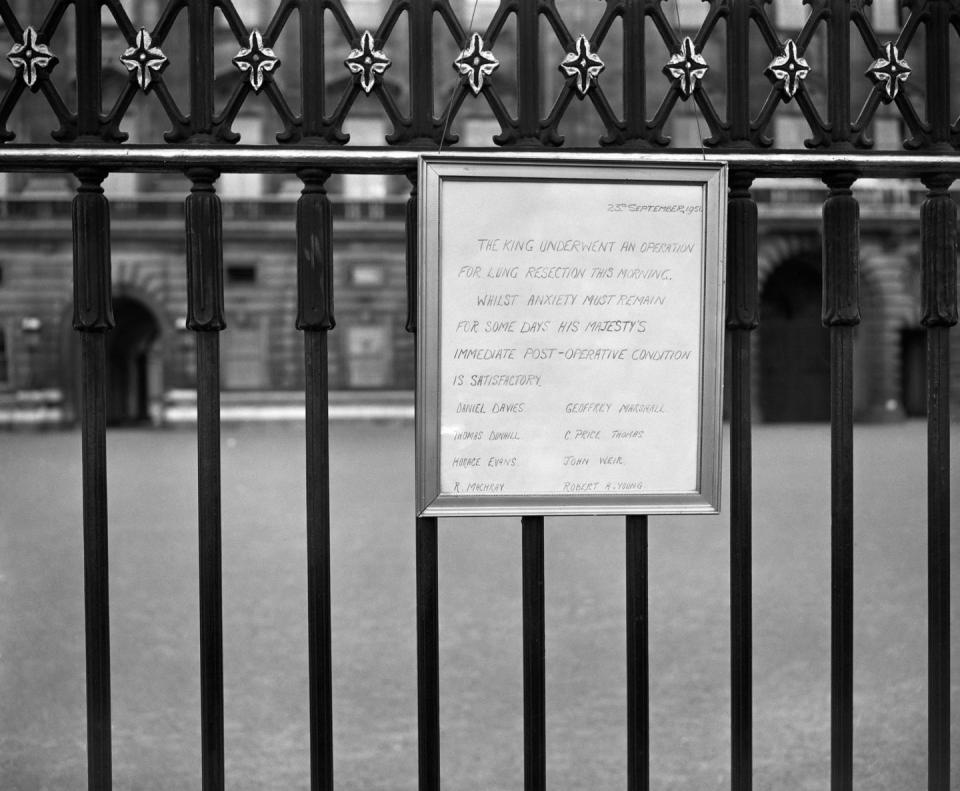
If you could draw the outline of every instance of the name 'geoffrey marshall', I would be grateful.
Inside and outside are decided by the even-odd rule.
[[[604,414],[610,411],[611,407],[611,402],[568,402],[565,406],[564,411],[569,414],[582,414],[587,413],[600,414]]]

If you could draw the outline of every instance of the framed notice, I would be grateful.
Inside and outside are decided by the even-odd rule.
[[[417,443],[417,510],[420,515],[461,515],[712,513],[719,511],[726,183],[726,165],[701,162],[652,163],[638,158],[514,157],[422,156],[419,168]]]

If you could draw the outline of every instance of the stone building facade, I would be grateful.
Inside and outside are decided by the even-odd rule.
[[[111,203],[113,289],[117,328],[110,337],[110,421],[165,423],[190,404],[195,380],[194,340],[185,327],[186,297],[183,202],[189,182],[178,174],[114,174],[104,186]],[[75,182],[72,176],[6,174],[0,182],[0,424],[72,422],[77,412],[77,342],[71,326],[72,275],[71,196]],[[296,306],[294,215],[300,180],[273,174],[225,173],[217,184],[224,206],[224,274],[227,329],[221,335],[224,404],[297,405],[303,385],[302,344],[294,325]],[[335,329],[330,334],[330,383],[333,390],[410,390],[414,377],[413,337],[406,332],[404,213],[410,185],[402,176],[333,176],[327,184],[334,206]],[[829,401],[828,334],[820,325],[820,208],[827,189],[817,181],[759,181],[753,190],[760,203],[761,328],[755,333],[754,413],[768,421],[826,420]],[[853,188],[861,203],[861,287],[863,320],[857,332],[856,404],[861,419],[898,419],[924,412],[924,360],[920,310],[919,211],[925,193],[920,183],[859,181]],[[18,142],[49,142],[53,118],[37,96],[25,96],[7,124]],[[118,57],[129,44],[106,16],[103,43],[105,108],[131,78]],[[153,142],[169,121],[155,104],[138,95],[121,128],[132,143]],[[391,130],[375,102],[362,98],[346,129],[353,145],[381,145]],[[267,103],[258,101],[232,122],[242,144],[270,144],[279,130]],[[499,128],[478,103],[457,116],[458,146],[489,147]],[[696,152],[709,134],[692,101],[666,127],[674,146]],[[236,83],[236,38],[224,22],[217,90],[225,98]],[[803,145],[803,117],[784,112],[768,132],[781,150]],[[880,114],[869,131],[880,148],[902,148],[904,129],[894,114]],[[376,29],[388,0],[344,0],[358,29]],[[179,30],[163,48],[171,63],[164,76],[174,92],[187,90],[175,77],[185,57],[186,30]],[[873,24],[893,38],[905,12],[892,0],[873,0]],[[569,146],[596,146],[587,103],[564,130]],[[248,27],[266,27],[276,3],[270,0],[233,0]],[[452,0],[452,8],[482,31],[498,3]],[[597,15],[596,3],[559,1],[566,18],[589,32]],[[50,79],[67,79],[72,45],[68,23],[49,44],[61,58]],[[776,0],[773,11],[783,31],[800,26],[806,12],[803,4]],[[150,26],[167,3],[157,0],[123,3],[135,23]],[[355,78],[343,65],[345,53],[332,46],[327,59],[332,91]],[[707,5],[681,0],[675,9],[680,29],[697,29]],[[405,55],[399,51],[387,77],[398,96],[404,97]],[[298,40],[291,32],[273,45],[296,64]],[[294,98],[301,89],[296,75],[279,68],[275,77]],[[0,59],[0,94],[19,76],[12,63]],[[36,3],[12,3],[24,25],[41,15]],[[960,344],[953,344],[954,397],[960,399]],[[814,40],[805,55],[811,63],[827,59],[821,41]],[[547,69],[545,94],[557,93],[564,76]],[[815,66],[808,77],[812,96],[824,88]],[[510,31],[505,29],[496,49],[509,59]],[[769,89],[769,79],[757,68],[757,97]],[[618,80],[613,57],[601,79]],[[723,87],[722,61],[709,77]],[[449,84],[436,88],[440,97],[458,78],[451,70]],[[439,44],[436,58],[457,56]]]

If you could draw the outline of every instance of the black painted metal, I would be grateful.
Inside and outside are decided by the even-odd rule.
[[[106,430],[106,332],[114,326],[111,297],[110,262],[109,207],[101,187],[104,172],[86,170],[79,173],[80,185],[73,206],[74,264],[74,328],[81,333],[82,402],[81,406],[84,575],[88,780],[90,791],[107,791],[112,787],[111,706]]]
[[[301,71],[302,84],[321,86],[325,84],[324,48],[316,46],[315,42],[323,40],[325,30],[324,21],[324,8],[322,3],[300,3],[299,9],[300,19],[300,43],[302,56]],[[302,136],[308,139],[325,139],[332,131],[325,118],[325,90],[311,90],[302,92]]]
[[[545,609],[544,586],[544,518],[540,516],[524,516],[522,520],[522,556],[524,719],[524,791],[543,791],[546,787],[545,668]]]
[[[433,3],[405,0],[402,4],[407,8],[411,51],[417,54],[409,60],[409,82],[411,119],[409,125],[400,136],[400,141],[414,145],[437,144],[441,142],[442,129],[441,122],[434,118],[433,65]]]
[[[311,791],[333,791],[333,740],[331,635],[329,453],[327,332],[334,328],[332,286],[332,211],[324,187],[327,175],[319,170],[300,173],[304,186],[297,208],[298,328],[304,331],[305,375],[306,496],[308,592],[308,636],[311,765]]]
[[[922,208],[923,302],[923,321],[927,335],[928,498],[928,711],[929,757],[928,787],[932,791],[947,791],[950,784],[950,431],[949,389],[950,369],[949,328],[958,322],[957,289],[957,208],[947,191],[952,179],[941,177],[927,180],[928,197]]]
[[[439,600],[437,518],[418,518],[416,522],[417,616],[418,733],[419,791],[440,791],[440,727],[439,704]]]
[[[538,145],[540,141],[540,53],[539,30],[539,3],[531,2],[519,2],[517,9],[517,70],[527,78],[518,81],[518,114],[516,136],[512,142],[529,145]]]
[[[950,23],[958,24],[958,14],[957,5],[949,0],[928,0],[924,17],[925,23],[927,71],[926,76],[926,90],[927,122],[930,145],[935,148],[948,148],[951,139],[950,96]]]
[[[95,141],[100,137],[101,131],[102,58],[100,0],[76,0],[77,84],[78,134],[81,141],[88,139]]]
[[[190,116],[191,142],[210,142],[214,137],[214,84],[215,76],[214,49],[214,18],[215,6],[207,0],[189,0],[187,5],[188,17],[190,69]]]
[[[222,268],[222,218],[220,202],[212,184],[217,175],[214,171],[196,170],[189,173],[193,185],[185,207],[187,244],[188,328],[196,332],[197,358],[197,398],[199,537],[201,727],[203,791],[222,791],[224,784],[221,531],[219,332],[224,328]]]
[[[850,46],[851,42],[850,13],[852,4],[847,0],[829,0],[827,19],[827,71],[830,76],[827,85],[828,121],[827,136],[832,146],[846,147],[851,145],[850,81],[845,78],[836,78],[836,75],[848,75],[850,71]]]
[[[650,146],[645,136],[645,118],[647,85],[645,72],[641,69],[626,69],[624,75],[623,95],[624,123],[623,143],[640,147]],[[645,36],[646,0],[628,0],[624,7],[623,20],[624,31],[623,40],[623,63],[645,63]]]
[[[439,648],[439,594],[437,518],[417,518],[416,524],[417,638],[418,716],[418,759],[419,791],[440,791]],[[416,333],[417,245],[417,199],[416,178],[413,173],[408,173],[412,186],[406,214],[406,244],[407,304],[406,331]]]
[[[752,460],[751,423],[751,333],[759,324],[757,224],[757,205],[749,190],[752,180],[750,174],[735,174],[731,180],[728,214],[728,260],[726,320],[730,345],[730,456],[731,460],[730,507],[731,636],[731,700],[732,770],[731,785],[734,791],[749,791],[752,787]]]
[[[649,744],[650,740],[649,705],[649,634],[648,517],[642,515],[626,516],[625,533],[626,579],[626,665],[627,689],[627,791],[648,791],[650,784]]]
[[[610,30],[622,26],[626,67],[621,78],[609,73],[583,97],[594,107],[597,144],[628,147],[669,146],[663,129],[683,104],[693,100],[704,122],[706,146],[762,149],[777,142],[769,137],[776,114],[793,101],[810,128],[810,146],[835,151],[874,146],[867,133],[881,103],[894,105],[912,136],[906,147],[954,151],[960,144],[960,124],[950,118],[950,46],[952,33],[960,26],[960,9],[954,0],[927,0],[909,4],[895,41],[901,53],[909,51],[912,68],[925,75],[925,119],[918,114],[912,88],[887,97],[880,82],[873,84],[856,118],[849,103],[855,91],[848,70],[854,55],[864,63],[881,56],[883,46],[864,4],[840,0],[814,0],[801,31],[778,32],[770,5],[749,0],[712,0],[699,30],[677,30],[677,20],[657,0],[610,0],[597,12],[590,43],[600,56]],[[406,87],[397,72],[378,77],[372,93],[393,129],[384,142],[396,146],[452,145],[457,136],[447,132],[459,115],[482,116],[486,110],[500,125],[499,145],[562,145],[561,128],[576,95],[568,79],[554,96],[544,96],[545,53],[572,49],[571,29],[583,28],[582,10],[560,10],[549,0],[502,0],[483,36],[496,57],[513,42],[518,56],[515,74],[502,69],[484,84],[478,103],[461,82],[441,118],[434,116],[436,73],[448,75],[451,63],[435,62],[433,43],[448,36],[458,48],[466,45],[469,17],[458,16],[461,6],[446,0],[392,0],[373,35],[376,47],[390,53],[412,51]],[[171,122],[169,141],[233,143],[238,138],[230,126],[254,92],[242,73],[235,73],[229,98],[217,114],[213,100],[215,9],[220,8],[239,47],[247,47],[250,30],[229,0],[167,0],[152,32],[154,45],[162,47],[179,16],[185,16],[190,30],[189,63],[191,90],[188,112],[181,111],[162,74],[156,74],[149,90]],[[77,113],[71,111],[44,67],[30,90],[42,94],[59,123],[51,133],[56,140],[121,141],[120,127],[138,89],[134,77],[107,114],[100,113],[100,7],[113,18],[131,46],[138,31],[119,0],[77,0]],[[305,86],[340,80],[346,75],[323,65],[341,62],[359,44],[360,32],[339,0],[276,0],[274,14],[262,31],[265,46],[276,46],[294,16],[300,17],[300,72]],[[298,116],[271,72],[266,72],[262,91],[280,127],[278,142],[345,143],[342,129],[357,106],[359,79],[349,80],[335,107],[325,107],[324,90],[303,91]],[[775,79],[756,116],[751,117],[751,72],[781,54],[790,35],[816,75],[826,75],[826,118],[820,117],[818,102],[802,82],[794,97]],[[726,117],[713,106],[720,63],[708,63],[712,71],[685,97],[676,78],[649,79],[664,66],[664,52],[675,54],[688,33],[701,54],[714,45],[725,49]],[[17,19],[7,0],[0,0],[0,17],[16,41],[28,22],[35,25],[40,42],[51,42],[75,0],[54,0],[43,22]],[[13,79],[0,101],[0,140],[14,137],[5,125],[27,89],[21,79]],[[618,117],[605,96],[621,79],[623,118]],[[751,61],[749,42],[759,35],[767,49]],[[296,69],[295,53],[278,52],[285,68]],[[647,29],[655,31],[663,46],[645,46]],[[512,117],[504,97],[517,95],[517,117]],[[511,17],[516,20],[515,43],[507,38]],[[910,47],[923,28],[925,47]],[[402,18],[406,17],[406,40],[400,40]],[[122,53],[102,52],[109,62]],[[826,59],[820,44],[826,38]],[[337,24],[325,25],[325,15]]]
[[[853,783],[853,438],[853,350],[854,328],[860,319],[859,292],[859,208],[850,188],[855,178],[853,174],[840,175],[825,179],[831,191],[823,207],[823,324],[830,328],[831,356],[831,629],[831,791],[850,791]]]
[[[417,183],[416,176],[412,174],[407,174],[411,184],[410,196],[407,202],[405,222],[406,258],[405,256],[406,278],[407,312],[405,326],[406,332],[416,332],[417,312],[417,259],[418,239],[417,222],[418,224]]]

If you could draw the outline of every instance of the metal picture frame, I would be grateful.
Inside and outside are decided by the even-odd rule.
[[[416,437],[416,512],[422,516],[718,513],[720,507],[726,197],[726,164],[701,160],[653,162],[648,157],[556,155],[545,157],[438,154],[419,157]]]

